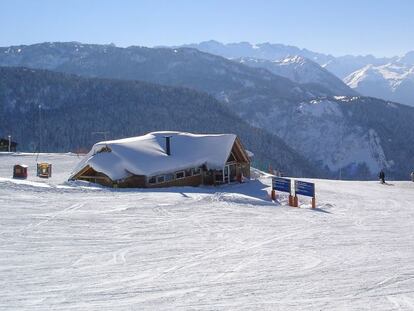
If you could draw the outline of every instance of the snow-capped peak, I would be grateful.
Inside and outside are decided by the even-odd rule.
[[[368,65],[352,73],[343,80],[350,87],[365,95],[384,98],[384,99],[404,103],[410,105],[414,105],[414,94],[411,89],[414,89],[414,65],[410,65],[406,63],[394,61],[381,66]]]
[[[398,59],[398,62],[414,66],[414,51],[409,51],[411,52],[408,52],[402,57]]]
[[[283,58],[271,61],[269,60],[246,57],[237,59],[239,62],[252,67],[258,67],[267,69],[274,74],[282,76],[291,80],[297,83],[305,84],[308,83],[318,84],[336,95],[356,95],[356,92],[354,92],[341,81],[341,80],[313,61],[304,57],[297,55],[292,55]]]
[[[306,58],[296,55],[292,56],[289,56],[281,60],[277,60],[273,62],[276,62],[286,64],[300,64],[302,65],[308,63],[312,63],[309,59],[309,62]]]

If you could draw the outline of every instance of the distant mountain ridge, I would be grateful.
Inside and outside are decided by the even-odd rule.
[[[326,63],[334,57],[331,56],[315,52],[305,49],[301,49],[297,47],[282,44],[264,43],[253,44],[248,42],[230,43],[226,44],[213,40],[198,43],[181,45],[173,48],[184,47],[194,48],[204,52],[222,56],[228,58],[241,58],[245,57],[269,60],[277,60],[296,55],[304,57],[314,61],[320,64]]]
[[[268,43],[254,44],[246,42],[223,44],[214,40],[184,46],[198,49],[202,51],[219,55],[232,59],[245,59],[245,63],[252,66],[265,68],[276,74],[286,77],[296,82],[311,77],[307,82],[320,83],[321,69],[316,66],[308,66],[307,74],[297,66],[291,67],[288,73],[277,66],[282,64],[284,60],[297,58],[306,59],[319,65],[339,78],[355,91],[363,95],[376,97],[414,106],[414,84],[412,76],[414,65],[414,51],[410,51],[402,56],[386,57],[378,58],[371,55],[359,56],[347,55],[338,57],[282,44],[272,44]],[[322,84],[326,87],[328,80],[330,89],[336,91],[338,95],[352,95],[349,90],[346,94],[343,86],[338,89],[340,85],[336,79],[325,76]]]
[[[180,47],[188,47],[195,48],[201,51],[218,55],[228,58],[239,58],[246,57],[270,60],[272,61],[294,56],[299,56],[310,59],[342,79],[354,71],[369,64],[380,65],[397,60],[399,56],[378,58],[372,55],[367,55],[363,56],[359,55],[347,55],[335,57],[333,55],[315,52],[307,49],[302,49],[295,46],[267,42],[254,44],[248,42],[230,43],[225,44],[213,40],[197,43],[181,45]],[[406,54],[408,58],[413,58],[414,51]]]
[[[74,42],[57,42],[4,48],[0,48],[0,66],[23,66],[31,68],[46,69],[69,73],[73,73],[93,77],[101,77],[148,81],[161,84],[183,86],[196,89],[223,96],[235,96],[243,93],[246,97],[249,93],[255,97],[257,93],[263,95],[269,92],[277,92],[279,98],[290,98],[303,99],[317,96],[336,95],[326,88],[312,86],[300,85],[284,77],[276,76],[265,70],[258,68],[252,68],[233,62],[222,57],[201,52],[195,49],[185,48],[176,49],[136,47],[120,48],[110,45],[81,44]]]
[[[299,56],[295,56],[291,57],[287,57],[279,60],[270,61],[268,60],[245,57],[233,60],[252,67],[266,69],[275,74],[289,79],[297,83],[304,84],[310,84],[312,83],[320,85],[328,89],[333,93],[337,95],[357,96],[359,94],[348,86],[341,80],[325,69],[309,59]]]

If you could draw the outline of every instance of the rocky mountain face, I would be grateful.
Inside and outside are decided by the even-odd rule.
[[[270,60],[259,59],[247,57],[236,59],[234,60],[251,67],[258,68],[264,68],[277,75],[282,76],[297,83],[304,84],[311,84],[320,85],[337,95],[342,95],[355,96],[359,94],[344,83],[344,82],[328,71],[316,63],[301,56],[285,57],[284,59],[270,61]]]
[[[368,97],[355,97],[339,96],[341,97],[320,98],[309,101],[275,107],[270,111],[258,111],[254,114],[249,115],[249,119],[252,124],[260,124],[270,131],[276,133],[293,148],[313,161],[332,172],[336,177],[359,179],[375,178],[378,171],[382,169],[395,178],[406,179],[414,164],[414,145],[408,143],[414,139],[414,109],[407,106]]]
[[[108,139],[113,139],[141,135],[148,132],[167,129],[200,133],[236,133],[241,139],[246,148],[253,152],[255,164],[264,168],[270,164],[275,168],[279,168],[287,174],[299,176],[310,176],[325,175],[322,171],[315,168],[315,165],[299,155],[278,137],[270,134],[264,130],[253,127],[232,113],[218,101],[206,94],[183,88],[161,86],[144,82],[88,78],[48,71],[23,68],[0,67],[0,137],[11,134],[18,143],[20,151],[39,151],[64,152],[82,149],[87,150],[98,140],[103,140],[103,136],[97,136],[95,132],[108,131]]]
[[[313,83],[302,84],[274,74],[268,70],[260,68],[254,68],[217,56],[186,48],[177,49],[132,47],[128,48],[120,48],[104,45],[84,45],[77,43],[47,43],[38,45],[3,48],[0,52],[0,64],[8,66],[26,66],[34,68],[39,67],[86,76],[133,80],[142,80],[166,85],[181,86],[209,93],[221,102],[233,114],[255,127],[261,128],[283,138],[287,145],[296,150],[322,170],[327,169],[336,176],[364,179],[375,178],[379,168],[384,168],[396,178],[406,178],[408,167],[412,162],[413,149],[407,142],[414,131],[412,121],[414,109],[382,100],[360,96],[339,96],[327,87]],[[119,100],[115,97],[110,97],[115,106]],[[236,123],[228,123],[229,129],[236,127]],[[174,101],[169,101],[173,113]]]

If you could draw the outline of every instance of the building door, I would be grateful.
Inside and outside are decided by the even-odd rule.
[[[229,165],[226,165],[224,168],[223,182],[225,183],[229,183],[230,181],[229,174],[230,176],[230,170]]]
[[[224,175],[223,182],[226,183],[235,182],[237,179],[236,172],[237,172],[236,168],[236,164],[227,164],[224,169]]]
[[[234,182],[237,181],[237,165],[235,164],[231,164],[230,166],[229,164],[229,169],[230,169],[229,173],[230,177],[230,182]]]

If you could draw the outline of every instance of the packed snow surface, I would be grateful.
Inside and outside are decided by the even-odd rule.
[[[204,164],[210,169],[222,169],[224,166],[229,156],[236,137],[234,134],[195,134],[178,132],[165,131],[161,132],[154,132],[141,136],[109,141],[100,142],[94,145],[90,152],[86,155],[72,173],[76,173],[88,165],[92,167],[97,171],[105,174],[113,180],[117,180],[123,178],[133,175],[143,175],[148,176],[177,171],[183,169],[198,167]],[[166,136],[170,136],[171,155],[166,155]]]
[[[412,310],[414,305],[414,183],[406,181],[393,182],[383,185],[376,182],[355,182],[316,180],[317,210],[310,210],[308,199],[300,198],[301,208],[286,207],[286,197],[282,195],[279,202],[271,202],[268,196],[270,180],[265,174],[247,183],[220,187],[178,188],[143,190],[108,189],[84,183],[66,183],[66,179],[79,160],[78,155],[40,154],[37,160],[54,164],[52,179],[35,178],[36,155],[0,155],[0,310],[284,310]],[[29,165],[29,180],[12,180],[12,167],[16,162]]]

